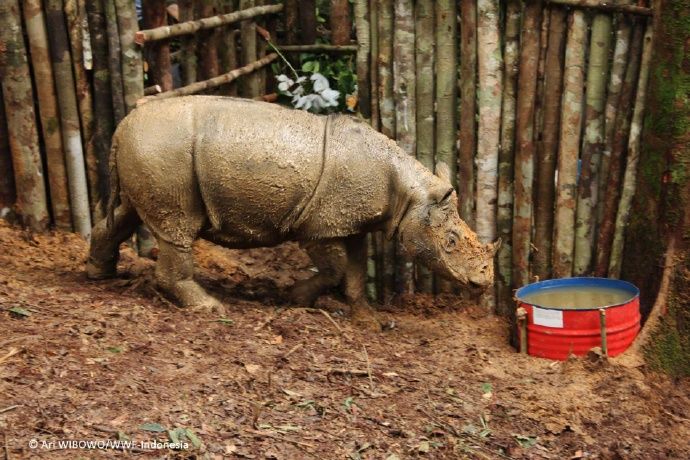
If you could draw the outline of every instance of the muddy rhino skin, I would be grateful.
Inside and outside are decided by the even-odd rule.
[[[146,103],[132,112],[119,125],[114,135],[111,156],[111,197],[107,219],[98,223],[93,232],[86,273],[93,279],[115,276],[119,244],[130,236],[142,220],[152,230],[160,247],[155,276],[160,287],[180,305],[201,308],[217,308],[221,305],[193,280],[192,242],[200,237],[230,248],[269,247],[288,240],[300,241],[320,271],[314,276],[293,286],[292,297],[299,304],[311,304],[327,288],[342,284],[355,319],[366,324],[376,324],[364,299],[366,252],[365,233],[382,229],[389,238],[397,237],[409,254],[440,274],[465,284],[488,286],[493,283],[493,258],[498,244],[482,244],[457,214],[457,200],[444,166],[439,166],[437,177],[397,147],[395,143],[355,118],[340,115],[320,116],[257,101],[208,96],[191,96]],[[119,195],[120,206],[113,205]]]

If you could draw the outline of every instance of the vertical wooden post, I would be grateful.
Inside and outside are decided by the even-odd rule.
[[[331,41],[332,45],[348,45],[350,42],[352,26],[352,22],[350,18],[350,4],[349,0],[330,0],[330,15]],[[358,36],[358,42],[360,37]]]
[[[603,308],[599,309],[600,317],[600,324],[601,346],[601,352],[604,357],[608,357],[607,333],[606,318],[606,310]]]
[[[246,65],[256,60],[257,54],[256,27],[256,23],[252,20],[246,20],[241,22],[241,46],[242,64]],[[240,89],[241,96],[247,98],[252,98],[258,96],[260,92],[259,85],[259,81],[255,73],[242,77]],[[255,0],[240,0],[240,9],[245,9],[255,6]]]
[[[458,186],[459,212],[462,219],[471,227],[475,228],[474,213],[474,192],[475,194],[474,161],[477,135],[476,130],[476,101],[477,45],[476,26],[477,17],[476,2],[472,0],[460,1],[460,14],[461,20],[460,35],[460,75],[459,81],[460,91],[460,116],[458,166]]]
[[[395,0],[394,5],[395,22],[394,31],[394,86],[396,125],[396,139],[399,146],[409,155],[416,156],[416,100],[415,61],[414,57],[415,41],[414,13],[412,0]],[[398,250],[398,291],[402,293],[414,293],[413,265],[411,260],[405,256],[399,245]]]
[[[52,214],[56,227],[63,230],[71,230],[72,226],[64,154],[53,74],[50,59],[48,40],[45,24],[45,19],[40,0],[23,0],[23,12],[29,41],[36,93],[41,123],[46,160]]]
[[[358,91],[358,103],[359,111],[365,119],[369,119],[371,115],[370,83],[369,78],[369,64],[371,44],[370,41],[370,27],[368,5],[368,0],[355,0],[355,20],[357,36],[357,51],[356,60]]]
[[[114,0],[103,0],[104,11],[107,31],[108,53],[108,67],[110,78],[114,123],[116,127],[126,114],[126,109],[124,99],[124,85],[122,75],[122,62],[118,23],[117,22],[117,15]]]
[[[239,30],[228,27],[224,27],[221,32],[220,49],[221,72],[226,73],[238,67],[237,40]],[[223,86],[222,93],[231,96],[237,96],[237,82],[235,81]],[[225,14],[230,13],[234,11],[234,2],[226,0],[220,2],[223,8],[221,12]]]
[[[50,44],[51,58],[53,65],[61,123],[71,208],[74,229],[84,237],[89,237],[91,228],[91,220],[90,216],[84,152],[82,145],[77,97],[75,90],[75,84],[69,50],[69,42],[61,0],[45,0],[47,28]]]
[[[573,262],[575,214],[577,202],[577,177],[578,161],[581,143],[582,111],[586,38],[587,27],[583,10],[574,10],[569,17],[565,62],[559,149],[558,154],[558,173],[553,251],[553,277],[571,277]]]
[[[49,223],[49,218],[40,152],[37,126],[34,109],[32,89],[26,50],[23,39],[19,5],[18,0],[5,0],[0,3],[0,42],[5,48],[0,55],[0,63],[2,83],[2,91],[6,112],[9,141],[17,191],[17,209],[22,219],[23,224],[36,231],[44,231]]]
[[[298,20],[299,12],[297,0],[285,0],[284,5],[284,12],[285,38],[286,44],[290,45],[297,44],[299,22]]]
[[[169,91],[173,89],[173,84],[171,70],[170,48],[168,40],[159,40],[147,45],[147,50],[149,70],[149,74],[152,78],[149,84],[157,84],[161,86],[162,91]],[[144,27],[149,29],[163,26],[167,24],[166,0],[143,0],[143,19]]]
[[[316,41],[316,27],[317,23],[316,16],[316,5],[315,0],[302,0],[298,2],[298,12],[300,33],[299,35],[301,44],[314,44]]]
[[[197,55],[199,56],[198,71],[201,80],[206,80],[219,75],[218,44],[218,30],[214,28],[197,32]],[[216,14],[213,0],[201,0],[196,3],[196,17],[201,18],[211,17]]]
[[[181,39],[183,40],[182,47],[183,53],[181,63],[183,80],[184,86],[197,82],[197,68],[196,45],[196,41],[195,37],[190,35]],[[184,22],[193,20],[195,16],[193,2],[192,0],[180,0],[178,4],[179,10],[180,22]]]
[[[0,83],[0,171],[4,172],[0,177],[0,218],[3,218],[12,213],[12,209],[16,201],[16,194],[9,139],[9,134],[7,128],[7,119],[5,113],[4,101],[2,95],[2,86]],[[2,66],[0,59],[0,67]]]
[[[370,38],[371,44],[369,76],[370,74],[371,122],[373,128],[378,131],[380,127],[379,96],[378,85],[379,87],[378,70],[378,65],[379,45],[378,41],[379,15],[379,4],[378,0],[369,0],[370,14]]]
[[[456,136],[457,126],[456,98],[457,94],[457,52],[456,41],[457,21],[456,2],[451,0],[444,0],[435,2],[435,33],[436,49],[435,72],[429,78],[436,78],[436,85],[435,92],[437,117],[439,121],[435,126],[436,136],[436,161],[446,163],[450,172],[452,186],[457,186]]]

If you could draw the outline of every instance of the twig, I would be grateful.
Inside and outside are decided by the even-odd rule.
[[[340,334],[344,334],[343,330],[341,328],[337,323],[326,310],[321,309],[317,308],[306,308],[306,311],[313,313],[317,312],[322,314],[333,324]]]
[[[296,351],[301,348],[304,344],[303,342],[300,342],[288,351],[282,358],[285,359],[287,358]]]
[[[246,429],[247,432],[257,436],[261,436],[285,442],[287,442],[303,447],[315,448],[316,446],[312,444],[299,441],[284,437],[265,432],[257,430],[251,429]]]
[[[18,405],[14,405],[0,409],[0,414],[8,412],[18,408],[22,406],[21,404],[16,404]]]
[[[361,377],[370,376],[370,372],[368,371],[356,369],[337,369],[331,368],[327,370],[327,373],[332,374],[346,375],[361,376]],[[318,370],[325,370],[323,369],[315,369]]]
[[[363,345],[363,350],[366,361],[367,367],[367,372],[370,384],[370,387],[372,391],[374,390],[374,386],[371,369],[371,365],[367,351],[366,347],[367,346]]]
[[[20,352],[20,349],[16,348],[11,348],[8,353],[1,357],[0,358],[0,364],[2,364],[6,361],[11,357]]]

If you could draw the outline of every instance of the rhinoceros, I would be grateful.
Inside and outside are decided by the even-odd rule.
[[[160,247],[154,275],[160,288],[182,307],[217,308],[220,304],[193,280],[192,243],[199,237],[229,248],[269,247],[290,240],[299,242],[307,251],[319,273],[294,285],[291,298],[298,304],[312,304],[323,291],[342,284],[355,321],[366,325],[375,322],[365,298],[366,232],[383,231],[388,239],[396,237],[405,252],[437,273],[460,283],[486,287],[493,283],[493,261],[499,242],[483,244],[457,213],[457,196],[451,185],[447,167],[439,164],[436,176],[387,138],[356,118],[345,115],[317,115],[263,102],[215,96],[190,96],[145,103],[134,110],[120,123],[114,135],[110,161],[111,195],[106,218],[94,227],[87,266],[88,277],[98,279],[115,276],[119,245],[130,236],[142,221],[150,228]]]

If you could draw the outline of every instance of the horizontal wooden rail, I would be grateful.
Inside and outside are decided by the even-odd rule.
[[[209,29],[236,22],[253,18],[258,16],[276,13],[280,12],[283,8],[282,4],[258,6],[226,14],[180,23],[173,25],[138,31],[135,37],[136,44],[142,45],[150,41],[161,40],[181,35],[192,34],[200,30]]]
[[[141,105],[152,100],[171,98],[181,96],[194,94],[204,90],[214,88],[232,81],[243,75],[253,72],[269,64],[279,56],[275,53],[271,53],[263,58],[229,72],[207,80],[193,83],[189,85],[182,87],[173,90],[142,98],[137,101],[137,106]]]
[[[278,46],[278,49],[285,52],[312,52],[316,53],[320,52],[329,53],[357,53],[357,45],[335,45],[315,44],[313,45],[288,45]]]
[[[633,5],[617,4],[610,2],[602,2],[598,0],[546,0],[547,3],[555,4],[579,8],[584,8],[608,12],[616,12],[630,14],[649,16],[653,16],[653,12],[652,8],[642,7]]]

